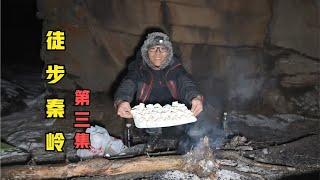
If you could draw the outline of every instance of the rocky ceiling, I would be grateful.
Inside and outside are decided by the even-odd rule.
[[[211,103],[218,102],[227,102],[228,106],[241,108],[259,103],[265,103],[281,112],[293,110],[286,102],[287,90],[294,92],[298,89],[311,88],[318,84],[319,76],[319,63],[320,59],[319,42],[319,2],[315,1],[267,0],[212,1],[202,0],[197,1],[189,0],[139,0],[135,1],[125,0],[114,0],[106,1],[94,0],[68,1],[40,0],[38,4],[38,17],[43,20],[43,38],[48,30],[57,29],[66,31],[66,52],[52,52],[46,51],[43,43],[41,56],[46,64],[56,63],[65,64],[68,76],[53,88],[68,90],[73,90],[77,87],[88,88],[95,92],[113,92],[118,83],[126,66],[134,57],[147,33],[159,29],[170,34],[171,38],[175,45],[177,56],[181,57],[185,67],[192,74]],[[260,97],[264,97],[261,101]]]

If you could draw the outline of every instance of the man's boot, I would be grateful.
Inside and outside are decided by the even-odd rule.
[[[149,136],[147,141],[146,152],[153,152],[155,150],[160,139],[161,134],[154,134],[156,135],[151,135]]]
[[[147,152],[151,152],[155,150],[156,146],[160,139],[162,133],[162,129],[160,128],[148,128],[150,129],[146,129],[146,132],[148,136],[147,140],[146,151]]]

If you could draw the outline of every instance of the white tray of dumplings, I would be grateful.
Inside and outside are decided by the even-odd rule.
[[[190,123],[197,121],[197,119],[193,114],[185,105],[186,104],[181,104],[176,101],[170,105],[168,104],[164,106],[162,106],[159,104],[149,104],[145,106],[145,104],[141,103],[138,105],[133,107],[131,111],[134,121],[136,127],[139,128],[148,128],[167,127],[180,125]]]

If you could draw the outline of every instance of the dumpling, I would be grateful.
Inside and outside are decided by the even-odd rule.
[[[154,105],[153,104],[150,104],[146,105],[146,108],[149,109],[153,109],[154,107]]]
[[[173,103],[172,101],[172,106],[178,106],[179,105],[178,101],[174,101]]]
[[[156,108],[162,108],[162,106],[158,103],[157,103],[153,106]]]

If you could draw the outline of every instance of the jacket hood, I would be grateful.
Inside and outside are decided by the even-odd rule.
[[[172,43],[171,43],[169,38],[166,34],[159,32],[155,32],[148,34],[146,39],[143,44],[141,48],[141,54],[143,61],[143,63],[147,64],[150,68],[155,69],[157,69],[157,67],[153,65],[149,58],[148,53],[148,49],[153,46],[158,45],[162,45],[168,48],[168,54],[164,62],[159,68],[159,69],[163,69],[167,67],[168,65],[172,63],[173,59],[173,52]]]

